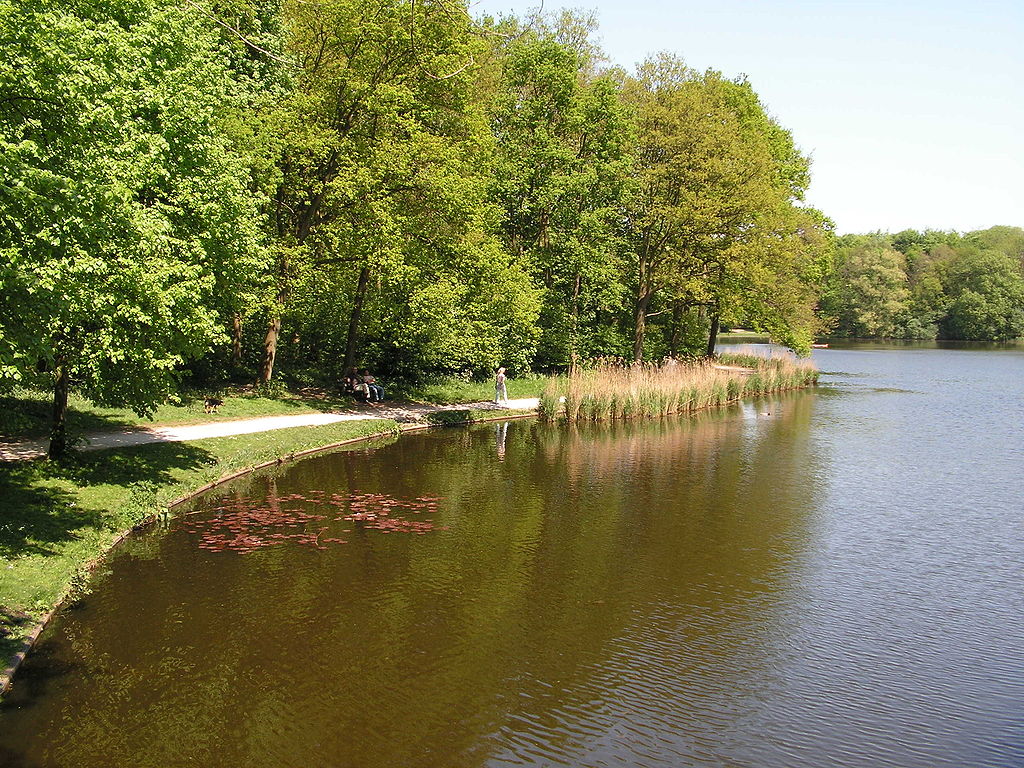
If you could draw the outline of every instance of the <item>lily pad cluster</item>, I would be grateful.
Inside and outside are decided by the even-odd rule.
[[[296,493],[270,497],[260,500],[242,500],[221,504],[213,510],[216,516],[209,519],[188,521],[184,530],[200,536],[198,548],[214,552],[231,551],[243,554],[287,542],[322,550],[333,544],[347,544],[348,540],[331,534],[352,532],[353,528],[339,529],[338,523],[349,522],[364,530],[377,530],[383,533],[409,533],[422,535],[434,530],[448,530],[447,526],[436,526],[431,519],[411,519],[406,516],[436,513],[442,497],[430,496],[402,499],[383,493],[352,492],[347,494],[329,494],[324,491],[312,491],[306,494]],[[303,502],[315,510],[289,508],[297,502]]]

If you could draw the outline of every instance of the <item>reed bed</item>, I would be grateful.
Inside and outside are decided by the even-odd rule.
[[[568,378],[551,379],[540,396],[539,413],[544,420],[553,420],[562,417],[569,421],[600,421],[613,419],[652,418],[724,405],[748,397],[808,386],[817,382],[818,371],[811,362],[782,356],[770,357],[741,354],[723,356],[714,362],[621,365],[603,361]]]

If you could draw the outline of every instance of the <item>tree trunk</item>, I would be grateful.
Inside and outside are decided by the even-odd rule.
[[[575,280],[570,309],[570,323],[568,344],[569,362],[569,372],[570,376],[575,376],[578,368],[578,337],[579,311],[578,307],[581,288],[581,274],[577,273]]]
[[[262,365],[259,379],[260,383],[265,384],[271,381],[276,358],[276,353],[281,327],[281,321],[280,310],[276,309],[273,316],[268,324],[268,328],[264,344],[264,352]]]
[[[343,374],[347,374],[355,365],[356,351],[360,320],[368,285],[370,270],[368,266],[363,266],[360,271],[349,324],[346,348],[342,369]]]
[[[670,355],[673,359],[678,357],[679,345],[681,334],[681,323],[683,306],[681,300],[674,299],[672,309],[672,331],[670,341]]]
[[[711,322],[707,350],[707,357],[710,358],[714,356],[715,349],[717,341],[717,337],[719,330],[720,320],[718,312],[714,311],[711,317]]]
[[[62,358],[58,358],[55,366],[54,393],[48,459],[57,459],[65,454],[67,446],[66,423],[69,389],[69,378],[66,363]]]
[[[648,291],[647,293],[640,293],[637,298],[635,308],[635,331],[633,351],[634,362],[642,362],[643,356],[647,313],[652,296]]]
[[[241,367],[242,361],[242,321],[240,313],[236,312],[233,315],[232,340],[232,363],[237,368]]]

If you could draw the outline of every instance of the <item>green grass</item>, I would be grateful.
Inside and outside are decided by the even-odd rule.
[[[489,380],[481,382],[468,381],[456,378],[452,378],[418,385],[411,385],[406,388],[396,391],[395,396],[418,402],[434,404],[446,404],[489,401],[494,400],[495,390],[493,381]],[[506,386],[509,399],[539,397],[548,381],[548,377],[533,374],[525,376],[507,379]]]
[[[9,657],[38,618],[45,614],[81,577],[83,567],[107,551],[118,533],[163,510],[168,502],[232,472],[297,452],[381,432],[397,434],[399,425],[389,420],[341,422],[317,427],[306,427],[180,443],[166,443],[77,454],[59,462],[0,463],[0,656]]]
[[[159,423],[166,424],[202,423],[276,415],[321,412],[346,408],[354,404],[350,398],[320,393],[296,393],[282,392],[273,396],[260,395],[258,391],[240,390],[218,394],[226,401],[216,414],[204,414],[204,396],[185,396],[157,407],[152,419],[139,416],[129,409],[100,407],[75,394],[69,399],[68,430],[72,437],[86,433]],[[13,393],[0,397],[0,435],[7,437],[41,437],[48,434],[51,411],[50,395],[39,391],[17,388]]]
[[[351,398],[328,392],[313,390],[289,392],[279,386],[266,390],[239,389],[216,393],[226,401],[216,414],[204,414],[204,395],[186,395],[157,407],[152,419],[139,416],[129,409],[100,407],[79,396],[72,395],[69,402],[68,431],[71,439],[87,433],[156,424],[168,425],[212,422],[277,415],[289,415],[351,409],[355,403]],[[50,394],[19,387],[10,395],[0,396],[0,436],[7,438],[45,437],[48,433],[51,410]],[[386,389],[387,399],[436,404],[450,404],[494,400],[493,381],[473,382],[452,378],[419,385]],[[547,377],[532,375],[506,381],[509,399],[538,397],[548,381]]]
[[[466,424],[481,421],[497,420],[503,418],[521,416],[527,411],[499,408],[497,409],[443,409],[426,414],[425,421],[430,424],[439,426],[446,425]]]

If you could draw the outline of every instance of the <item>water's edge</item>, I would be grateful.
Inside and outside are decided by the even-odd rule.
[[[110,544],[102,553],[82,565],[78,572],[82,574],[88,574],[95,570],[122,542],[134,533],[144,530],[163,518],[175,508],[222,484],[265,468],[278,465],[346,446],[369,441],[394,434],[393,430],[387,429],[378,432],[295,452],[258,464],[235,470],[170,501],[144,517],[139,522],[115,535]],[[0,676],[0,698],[9,691],[15,675],[27,656],[35,646],[40,635],[49,623],[75,596],[75,590],[69,586],[49,611],[31,627],[14,653],[7,658],[5,667]],[[423,424],[399,425],[399,435],[432,429],[498,421],[518,420],[537,417],[537,413],[533,411],[520,414],[507,414],[491,417],[471,417],[462,421],[454,421],[441,424]]]
[[[80,567],[78,574],[87,575],[93,571],[127,538],[134,533],[145,529],[169,514],[171,510],[222,484],[265,468],[278,465],[312,455],[394,434],[393,430],[388,429],[366,435],[295,452],[255,465],[241,468],[203,485],[159,507],[131,527],[118,533],[104,551]],[[76,592],[70,585],[52,607],[26,634],[17,650],[7,660],[6,667],[0,675],[0,698],[8,692],[18,669],[37,642],[40,635],[55,615],[74,599]],[[439,428],[497,421],[519,420],[539,417],[538,411],[529,411],[519,414],[507,414],[485,417],[470,415],[467,419],[435,423],[400,425],[398,435]],[[775,396],[787,391],[797,391],[816,388],[817,382],[813,381],[802,386],[784,388],[772,391],[768,396]],[[747,399],[742,394],[739,398],[684,413],[691,413],[725,407]],[[683,415],[682,411],[666,415]]]

